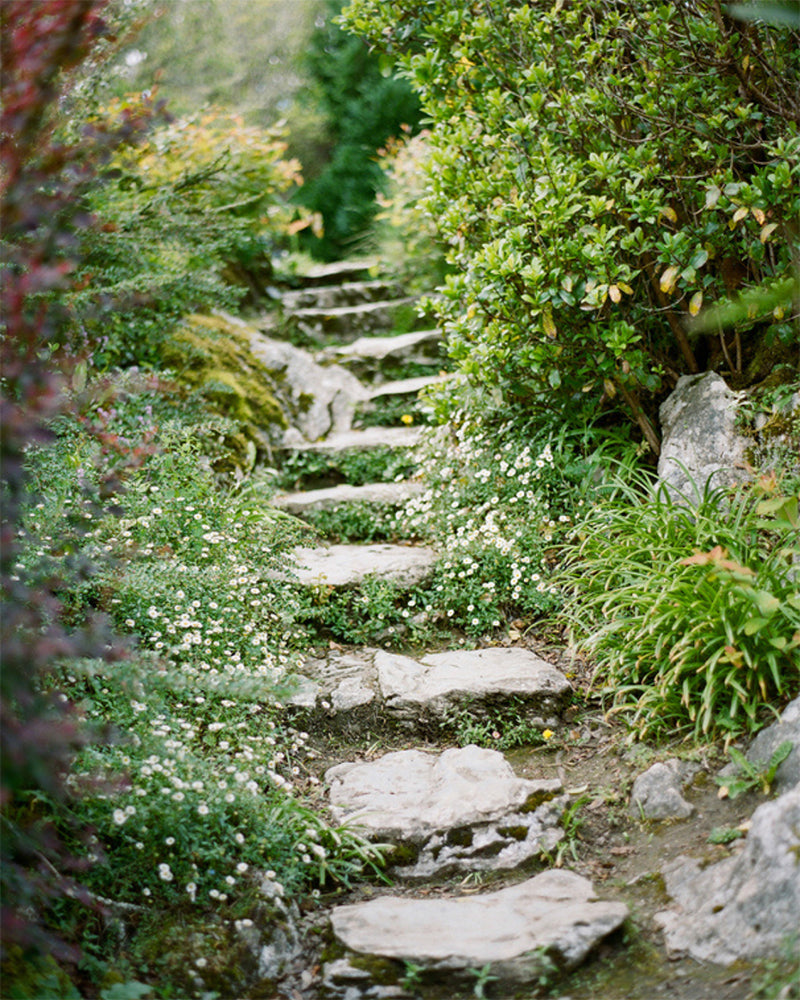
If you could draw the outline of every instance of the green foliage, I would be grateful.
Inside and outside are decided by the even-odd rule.
[[[789,295],[737,323],[736,348],[715,331],[687,337],[686,325],[705,303],[719,301],[754,284],[772,287],[791,277],[800,203],[800,169],[797,97],[788,84],[800,71],[798,35],[785,27],[753,22],[744,28],[703,0],[681,5],[647,4],[628,9],[610,2],[492,4],[486,0],[397,0],[352,0],[342,17],[345,26],[395,55],[418,91],[430,123],[427,212],[437,223],[455,273],[447,278],[437,307],[449,339],[449,350],[471,381],[498,389],[506,400],[545,405],[555,397],[572,404],[612,399],[635,418],[653,448],[657,448],[652,400],[666,370],[682,372],[723,366],[740,378],[762,338],[792,344],[798,332]]]
[[[47,684],[55,700],[69,696],[103,739],[82,749],[71,766],[71,788],[82,793],[72,802],[68,817],[55,817],[76,853],[86,859],[85,884],[99,896],[139,907],[155,919],[169,912],[177,922],[215,913],[247,920],[263,901],[259,883],[265,869],[274,893],[294,892],[333,882],[347,882],[365,869],[378,870],[382,852],[349,829],[329,825],[302,801],[299,787],[312,754],[308,735],[287,726],[279,700],[290,688],[295,658],[291,648],[306,641],[296,619],[301,607],[288,586],[272,579],[298,535],[294,521],[250,494],[246,484],[225,488],[202,462],[192,423],[182,425],[179,412],[168,421],[162,401],[153,453],[141,452],[138,467],[129,470],[113,517],[91,495],[98,448],[77,420],[60,419],[56,444],[29,450],[30,476],[41,497],[26,513],[26,545],[16,569],[23,578],[45,562],[103,554],[114,562],[64,586],[64,601],[76,623],[92,609],[102,609],[138,648],[128,659],[111,667],[98,660],[67,659]],[[117,399],[108,427],[126,435],[132,451],[150,426],[141,427],[138,417],[149,409],[132,395]],[[53,806],[47,794],[27,796],[27,806],[48,817]],[[98,961],[108,959],[111,940],[102,940],[91,947]],[[92,830],[87,847],[71,831]],[[56,533],[53,525],[75,525],[69,533]],[[133,971],[150,978],[143,965]]]
[[[409,501],[399,520],[407,532],[432,539],[442,555],[426,603],[435,605],[448,625],[457,625],[471,635],[479,635],[498,627],[508,615],[542,616],[557,607],[561,599],[551,579],[554,551],[583,502],[580,492],[587,487],[585,464],[569,445],[510,424],[483,423],[461,412],[453,428],[434,435],[421,464],[427,491]]]
[[[503,751],[519,747],[543,744],[552,734],[548,729],[544,733],[530,721],[529,712],[524,703],[518,703],[512,698],[503,705],[492,710],[489,716],[480,715],[468,704],[446,715],[442,723],[443,728],[451,733],[459,746],[475,745]]]
[[[720,787],[720,794],[733,799],[748,791],[757,790],[767,796],[770,792],[779,767],[792,751],[794,744],[790,741],[784,741],[775,749],[768,762],[750,762],[745,755],[732,746],[729,750],[732,761],[736,766],[737,772],[734,776],[716,776],[715,781]]]
[[[245,127],[240,118],[214,111],[161,126],[139,147],[117,154],[88,198],[87,207],[103,219],[104,226],[84,241],[78,288],[71,298],[75,338],[88,338],[98,365],[159,365],[161,348],[168,331],[183,314],[207,307],[232,307],[248,292],[258,297],[271,273],[271,255],[287,241],[287,230],[298,210],[288,207],[283,194],[301,181],[298,163],[283,158],[287,147],[279,131]],[[100,324],[92,320],[93,305],[110,295],[117,300],[117,309]],[[116,104],[97,112],[99,121],[127,106]]]
[[[378,59],[363,42],[343,32],[331,18],[341,9],[338,0],[327,0],[327,16],[312,35],[306,57],[307,70],[315,87],[310,88],[309,97],[318,101],[326,121],[329,134],[329,156],[322,170],[315,176],[310,176],[298,195],[298,202],[323,216],[324,236],[316,237],[305,231],[302,244],[320,259],[338,259],[354,249],[355,242],[369,229],[376,210],[375,195],[383,186],[384,176],[375,154],[389,137],[400,133],[402,125],[414,127],[419,120],[419,104],[407,82],[385,73]]]
[[[398,278],[411,293],[427,293],[443,282],[446,274],[445,249],[440,241],[434,219],[425,207],[426,169],[430,155],[427,130],[415,136],[404,135],[402,139],[389,139],[380,164],[386,176],[385,191],[379,191],[375,197],[380,210],[376,216],[375,238],[382,266]]]
[[[711,831],[707,839],[711,844],[726,845],[744,837],[745,835],[741,829],[724,827],[714,827]]]
[[[761,723],[762,710],[799,690],[800,602],[793,563],[799,553],[796,497],[783,495],[774,479],[764,478],[759,484],[733,493],[707,489],[696,509],[647,492],[647,484],[619,484],[611,496],[598,502],[575,527],[577,537],[560,583],[571,593],[566,612],[581,646],[595,660],[595,683],[616,712],[623,712],[637,737],[690,728],[696,737],[754,731]]]
[[[334,543],[388,541],[394,541],[403,536],[399,531],[395,507],[391,505],[360,502],[339,503],[336,507],[310,511],[303,515],[303,520],[316,530],[319,535]]]
[[[293,452],[286,456],[273,483],[278,488],[290,490],[321,488],[343,482],[360,485],[377,482],[389,482],[406,478],[413,474],[417,466],[417,459],[409,449],[395,449],[388,447],[376,447],[369,449],[348,449],[333,454],[313,450]]]

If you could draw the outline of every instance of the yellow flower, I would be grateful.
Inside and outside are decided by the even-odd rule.
[[[545,729],[542,733],[543,740],[550,740],[554,735],[553,731],[549,729]]]
[[[412,414],[403,414],[400,419],[403,424],[407,425],[411,425],[414,419]]]

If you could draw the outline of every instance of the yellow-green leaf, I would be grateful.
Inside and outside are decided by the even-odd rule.
[[[621,302],[621,292],[619,287],[615,284],[609,286],[608,293],[611,299],[615,304]]]
[[[780,600],[775,596],[766,591],[760,590],[756,590],[754,593],[755,602],[761,614],[769,617],[775,614],[780,607]]]
[[[778,227],[778,223],[771,223],[762,227],[759,238],[762,243],[765,243],[770,236]]]
[[[677,222],[677,215],[675,211],[670,205],[666,207],[661,209],[661,214],[665,217],[672,222]]]
[[[542,320],[543,329],[547,337],[554,339],[557,334],[557,329],[552,314],[552,310],[549,306],[544,309]]]
[[[763,617],[754,617],[745,622],[743,629],[745,635],[750,636],[759,631],[764,625],[768,624],[768,619]]]
[[[754,206],[751,210],[752,214],[756,220],[759,225],[763,225],[765,221],[766,217],[764,211],[761,209]]]
[[[617,282],[617,287],[626,294],[633,294],[633,290],[631,286],[624,282]]]
[[[692,297],[689,304],[689,311],[690,315],[695,316],[699,313],[703,302],[703,291],[697,291]]]
[[[669,293],[674,289],[678,273],[679,273],[679,268],[675,266],[671,266],[666,269],[661,276],[660,281],[660,288],[662,292]]]
[[[745,206],[740,206],[733,215],[732,222],[737,223],[743,219],[747,216],[749,212],[749,208]]]

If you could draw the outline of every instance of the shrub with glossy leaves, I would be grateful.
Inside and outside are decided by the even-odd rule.
[[[431,125],[428,211],[436,218],[456,273],[447,279],[439,309],[453,356],[473,382],[499,388],[509,402],[550,404],[554,397],[571,408],[613,399],[635,418],[654,451],[659,446],[652,395],[680,374],[709,368],[726,371],[742,386],[762,378],[797,339],[799,320],[786,283],[797,248],[800,207],[800,105],[793,82],[800,71],[800,36],[789,27],[734,21],[712,0],[673,4],[580,0],[493,3],[488,0],[353,0],[342,16],[347,27],[397,56],[419,92]],[[733,332],[692,333],[692,321],[704,305],[756,285],[783,287],[782,297],[740,319]]]

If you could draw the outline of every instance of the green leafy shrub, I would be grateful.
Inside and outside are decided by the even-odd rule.
[[[455,273],[447,277],[437,305],[453,357],[471,381],[498,390],[507,401],[549,407],[556,398],[575,411],[611,399],[636,420],[654,452],[659,448],[653,397],[666,373],[726,368],[742,385],[765,377],[796,340],[798,319],[790,300],[800,198],[796,95],[786,84],[800,73],[798,32],[756,21],[742,27],[708,0],[628,7],[592,0],[501,5],[482,0],[397,0],[352,0],[341,17],[347,27],[398,59],[419,92],[430,124],[426,210],[436,221]],[[739,319],[734,335],[686,330],[703,304],[731,297],[753,285],[784,288],[779,298]]]
[[[321,168],[307,178],[307,182],[297,195],[298,202],[323,216],[324,233],[314,236],[308,229],[301,233],[301,244],[318,258],[332,260],[352,252],[355,244],[368,233],[376,210],[375,194],[384,185],[384,176],[376,152],[388,138],[401,132],[403,126],[415,128],[420,117],[419,102],[408,82],[385,72],[379,58],[360,40],[343,31],[332,18],[342,8],[337,0],[326,0],[324,18],[310,38],[306,56],[306,67],[312,83],[305,95],[305,106],[317,104],[325,120],[327,155]]]
[[[86,206],[104,220],[104,226],[83,242],[79,288],[72,296],[75,336],[89,339],[98,365],[160,365],[160,348],[168,331],[182,315],[207,307],[232,307],[249,293],[258,299],[271,275],[271,256],[288,240],[288,229],[299,210],[287,206],[287,192],[301,182],[298,163],[284,159],[286,148],[279,131],[246,127],[237,117],[212,110],[201,115],[173,122],[154,131],[145,142],[114,157],[104,174],[104,183],[92,190]],[[91,317],[92,305],[108,295],[116,298],[119,307],[98,326]],[[98,111],[99,118],[119,111],[116,104]]]
[[[356,486],[376,482],[389,482],[409,477],[417,469],[417,457],[412,450],[403,448],[394,449],[386,446],[367,449],[349,449],[335,453],[308,450],[293,452],[286,456],[274,481],[275,487],[291,490],[320,488],[346,482]]]
[[[389,139],[380,164],[386,176],[385,190],[377,193],[376,200],[380,210],[376,216],[375,238],[383,267],[398,278],[409,291],[415,293],[427,293],[443,282],[447,269],[444,255],[445,249],[440,240],[434,219],[425,206],[426,182],[426,168],[430,153],[427,130],[415,136],[405,135],[400,139]]]
[[[614,495],[597,503],[575,527],[577,537],[561,582],[572,593],[566,611],[581,647],[595,660],[595,684],[615,712],[623,712],[637,737],[690,729],[697,737],[754,731],[762,723],[764,711],[800,690],[800,601],[794,561],[799,553],[797,499],[783,494],[773,478],[763,478],[758,486],[741,489],[732,496],[723,490],[706,490],[697,508],[671,502],[662,492],[654,498],[633,485],[620,485]]]

